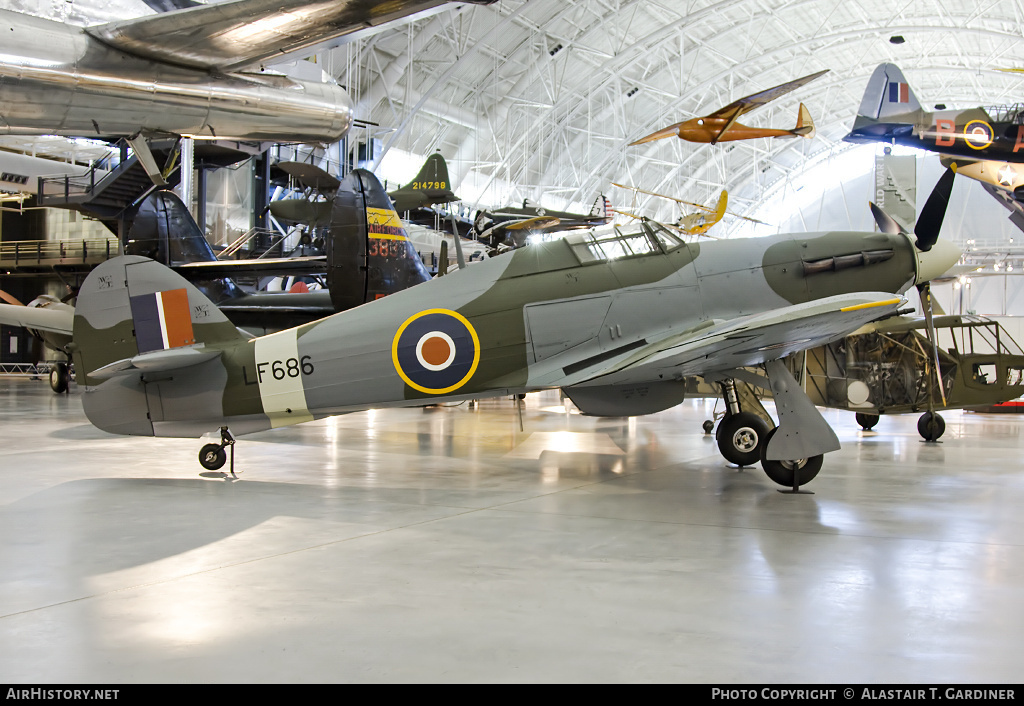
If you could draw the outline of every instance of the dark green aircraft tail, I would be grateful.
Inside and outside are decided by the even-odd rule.
[[[197,224],[179,197],[171,190],[159,190],[152,193],[138,205],[124,244],[124,254],[144,256],[168,266],[186,263],[216,261],[216,255]]]
[[[413,181],[397,190],[387,193],[394,205],[395,211],[403,212],[436,204],[441,204],[454,202],[460,200],[452,191],[446,162],[440,153],[434,153],[429,156]]]
[[[327,275],[332,303],[336,311],[341,311],[429,280],[431,276],[411,242],[390,199],[377,178],[369,171],[357,169],[344,178],[333,200],[329,232],[325,238],[327,250]]]

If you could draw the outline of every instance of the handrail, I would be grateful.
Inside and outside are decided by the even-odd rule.
[[[34,241],[17,241],[0,244],[0,265],[7,267],[17,267],[23,265],[59,264],[86,264],[90,262],[101,262],[118,255],[119,241],[115,238],[99,239]]]

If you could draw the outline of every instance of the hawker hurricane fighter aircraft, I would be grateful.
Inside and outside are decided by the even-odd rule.
[[[938,222],[923,215],[917,241],[900,233],[823,232],[687,244],[656,222],[643,220],[632,227],[574,231],[565,237],[508,253],[326,319],[262,337],[243,336],[205,296],[181,277],[147,258],[126,255],[96,267],[82,287],[74,320],[74,354],[87,416],[97,427],[116,434],[194,438],[220,428],[222,443],[203,446],[199,461],[209,469],[223,467],[234,436],[370,408],[415,406],[560,388],[584,413],[603,416],[649,415],[682,402],[688,375],[720,381],[729,404],[722,444],[745,438],[745,415],[730,392],[743,367],[763,365],[767,376],[752,376],[756,383],[772,389],[780,424],[753,446],[770,478],[785,486],[807,483],[820,470],[824,453],[839,449],[839,440],[779,359],[789,354],[840,338],[869,321],[892,314],[905,302],[900,293],[947,270],[961,255],[953,245],[937,240]]]
[[[957,173],[982,182],[983,187],[1011,212],[1010,220],[1024,231],[1024,104],[932,112],[925,111],[899,68],[893,64],[880,64],[874,71],[869,81],[851,131],[844,139],[851,142],[877,142],[913,147],[940,154],[943,166],[955,165]]]
[[[708,115],[675,124],[632,142],[629,147],[669,137],[675,137],[692,142],[715,144],[719,142],[752,139],[763,137],[789,137],[800,136],[812,139],[815,133],[815,128],[809,112],[801,102],[796,126],[791,129],[754,128],[735,122],[739,117],[806,84],[828,72],[827,69],[742,98]]]

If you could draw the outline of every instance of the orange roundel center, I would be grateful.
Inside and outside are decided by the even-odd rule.
[[[451,354],[451,349],[449,343],[439,336],[434,336],[424,342],[421,351],[423,359],[428,365],[438,366],[447,362]]]

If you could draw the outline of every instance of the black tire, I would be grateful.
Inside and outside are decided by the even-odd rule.
[[[705,434],[710,434],[714,429],[714,424],[713,420],[705,420],[702,425],[702,428]]]
[[[719,424],[716,436],[720,452],[726,460],[739,466],[751,466],[756,464],[760,458],[760,449],[768,432],[768,425],[761,417],[749,412],[741,412],[735,415],[729,415],[723,418]]]
[[[919,419],[917,427],[920,435],[927,441],[935,441],[941,437],[945,430],[945,424],[944,420],[939,414],[931,412],[925,412]]]
[[[62,394],[68,391],[70,377],[67,363],[56,363],[51,368],[49,375],[49,380],[51,388],[56,394]]]
[[[202,447],[199,453],[199,461],[202,466],[209,470],[217,470],[221,468],[225,465],[227,459],[227,455],[223,447],[218,444],[207,444]]]
[[[867,413],[856,413],[855,417],[857,422],[861,427],[865,431],[871,430],[874,426],[876,426],[879,420],[879,415]]]
[[[761,465],[766,474],[773,482],[788,488],[793,488],[795,480],[800,480],[798,484],[802,486],[813,480],[821,469],[823,464],[823,454],[818,455],[803,459],[785,461],[769,460],[764,457],[769,442],[778,428],[771,430],[767,435],[761,448]]]

